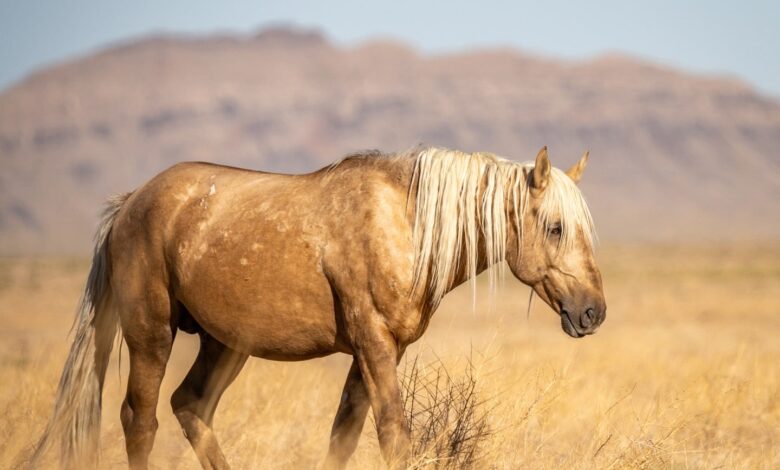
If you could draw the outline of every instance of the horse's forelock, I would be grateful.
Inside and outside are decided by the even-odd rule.
[[[588,247],[592,249],[595,237],[595,231],[593,221],[587,204],[581,192],[575,182],[559,169],[553,168],[550,175],[550,180],[543,194],[537,219],[538,229],[546,231],[554,221],[561,221],[561,233],[559,245],[559,253],[565,253],[574,248],[580,231],[584,236]]]

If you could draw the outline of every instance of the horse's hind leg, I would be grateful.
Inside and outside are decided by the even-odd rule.
[[[220,469],[229,467],[212,430],[212,423],[214,412],[223,393],[236,377],[245,363],[248,356],[231,349],[204,332],[200,332],[201,347],[194,364],[182,383],[174,393],[171,399],[172,408],[187,438],[190,442],[203,468],[208,469]]]
[[[327,457],[324,466],[325,470],[340,469],[345,467],[349,457],[355,452],[370,404],[363,382],[359,366],[357,360],[353,360],[342,394],[340,404],[332,428],[330,443]]]
[[[151,452],[157,427],[156,410],[160,386],[171,351],[175,330],[171,323],[171,308],[167,291],[161,285],[159,288],[149,287],[142,290],[146,291],[132,302],[128,302],[128,298],[119,299],[118,306],[125,340],[129,351],[130,367],[126,397],[122,405],[121,419],[125,435],[129,466],[134,469],[147,469],[149,453]]]

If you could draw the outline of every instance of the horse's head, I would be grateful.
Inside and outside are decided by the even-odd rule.
[[[600,272],[594,259],[592,222],[588,208],[576,184],[580,179],[588,158],[587,152],[578,163],[565,173],[551,166],[545,146],[538,154],[534,165],[527,165],[525,173],[527,190],[523,202],[523,207],[515,210],[519,223],[520,236],[515,238],[516,243],[508,243],[507,259],[514,275],[524,283],[532,287],[537,294],[560,315],[562,329],[573,338],[595,333],[607,314]]]

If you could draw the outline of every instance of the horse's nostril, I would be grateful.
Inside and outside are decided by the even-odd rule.
[[[593,325],[595,318],[595,313],[593,308],[588,308],[581,316],[580,320],[582,327],[587,328]]]

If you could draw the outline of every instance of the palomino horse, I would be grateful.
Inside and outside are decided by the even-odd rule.
[[[202,345],[194,365],[171,399],[173,410],[204,469],[228,467],[211,428],[217,402],[250,356],[287,361],[305,360],[340,352],[354,356],[335,417],[325,467],[342,468],[355,449],[369,406],[373,410],[382,455],[391,467],[409,462],[410,443],[395,368],[406,347],[421,336],[445,293],[504,259],[515,276],[530,287],[559,314],[563,331],[576,338],[593,333],[604,320],[606,308],[600,275],[592,254],[592,220],[577,185],[588,155],[566,173],[551,167],[545,147],[533,163],[519,164],[487,154],[424,148],[397,155],[364,154],[351,156],[309,175],[279,175],[202,163],[182,163],[168,169],[138,189],[111,201],[98,231],[94,257],[76,327],[75,338],[60,381],[53,416],[33,458],[34,463],[48,449],[59,445],[66,466],[95,465],[98,455],[102,384],[118,325],[130,352],[130,371],[121,416],[130,468],[146,468],[157,426],[156,409],[160,385],[177,330],[199,334]]]

